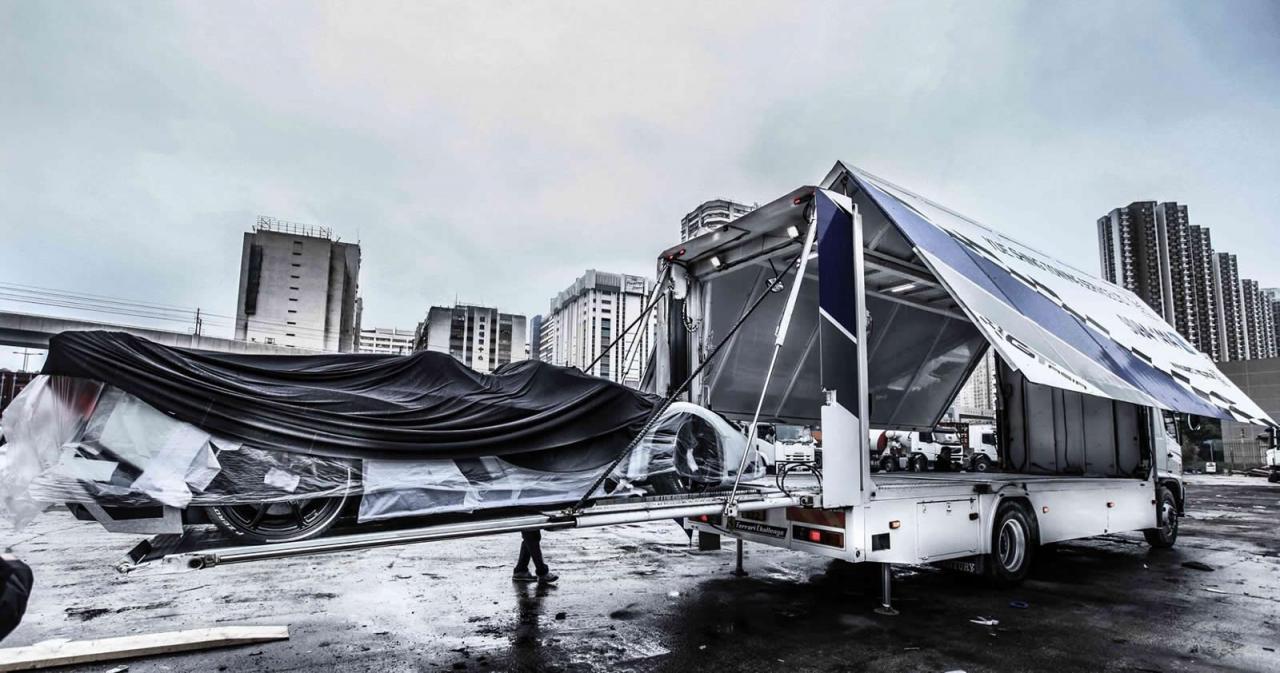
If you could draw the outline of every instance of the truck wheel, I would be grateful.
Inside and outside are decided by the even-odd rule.
[[[1003,501],[997,509],[992,530],[991,553],[987,555],[986,569],[988,577],[995,585],[1002,587],[1014,586],[1022,581],[1029,572],[1038,535],[1035,520],[1022,505],[1013,501]]]
[[[985,455],[981,455],[976,456],[973,463],[973,470],[980,473],[987,472],[992,468],[991,460]]]
[[[928,460],[924,455],[916,454],[909,459],[908,469],[913,472],[925,472],[928,468]]]
[[[879,468],[881,472],[893,472],[897,466],[896,463],[896,458],[887,456],[880,460]]]
[[[1280,483],[1280,471],[1272,471],[1268,477],[1269,483]]]
[[[1146,540],[1153,548],[1171,548],[1175,543],[1177,538],[1179,523],[1176,500],[1171,490],[1164,486],[1160,486],[1157,492],[1157,504],[1159,516],[1159,527],[1142,531]]]

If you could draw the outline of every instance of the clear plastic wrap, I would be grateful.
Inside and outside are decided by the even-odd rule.
[[[607,466],[546,471],[516,464],[517,460],[497,457],[415,460],[364,460],[331,458],[248,446],[214,436],[190,424],[179,421],[116,388],[66,377],[39,377],[14,401],[2,418],[9,441],[0,463],[0,516],[21,526],[50,503],[87,503],[120,508],[162,506],[181,508],[271,503],[360,495],[360,521],[516,506],[542,506],[573,501],[581,497]],[[746,448],[746,437],[724,418],[694,404],[675,403],[604,482],[603,493],[700,491],[730,484]],[[757,477],[760,463],[751,456],[745,478]]]

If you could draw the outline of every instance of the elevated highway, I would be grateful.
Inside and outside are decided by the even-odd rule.
[[[0,345],[28,348],[44,349],[48,347],[50,336],[65,331],[89,331],[100,330],[124,332],[138,336],[166,346],[198,349],[231,353],[291,355],[313,354],[319,351],[206,336],[156,329],[4,311],[0,311]]]

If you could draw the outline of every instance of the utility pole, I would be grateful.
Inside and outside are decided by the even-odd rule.
[[[194,334],[197,338],[201,336],[202,323],[201,314],[201,309],[197,307],[195,315],[195,327]]]

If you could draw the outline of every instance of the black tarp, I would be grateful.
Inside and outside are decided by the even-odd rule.
[[[443,353],[421,352],[407,356],[371,354],[245,355],[166,347],[132,335],[113,332],[66,332],[53,337],[42,373],[91,379],[122,389],[167,414],[213,434],[261,448],[335,457],[397,459],[503,457],[515,464],[536,469],[583,468],[607,463],[638,433],[659,399],[574,369],[533,361],[509,363],[490,375],[476,372]]]

